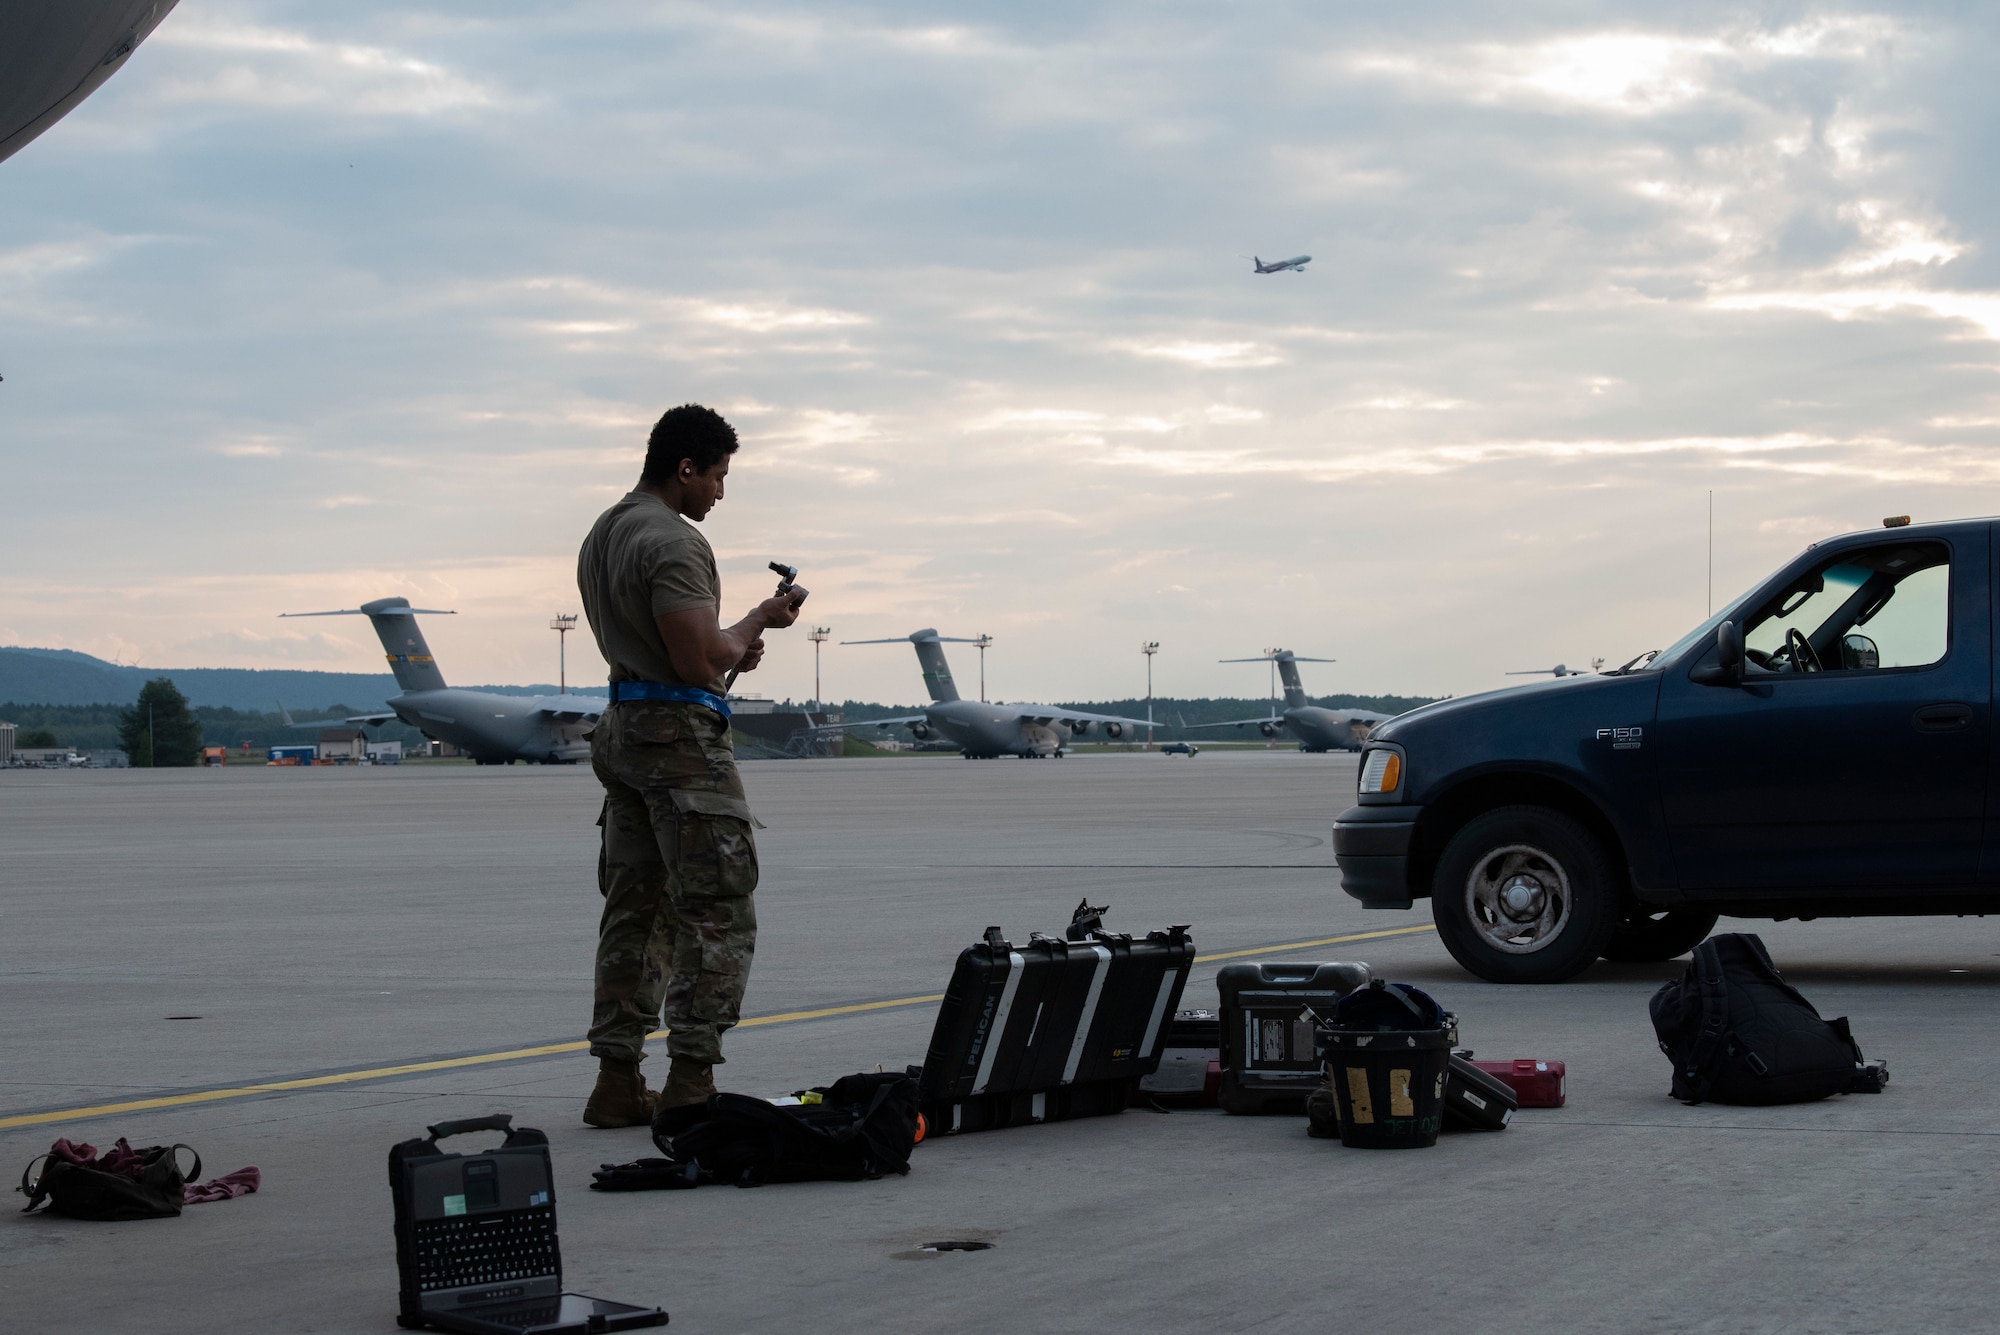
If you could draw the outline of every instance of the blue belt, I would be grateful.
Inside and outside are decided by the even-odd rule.
[[[724,697],[702,689],[647,681],[628,681],[610,681],[610,701],[613,705],[623,702],[640,700],[691,703],[711,710],[727,720],[732,714]]]

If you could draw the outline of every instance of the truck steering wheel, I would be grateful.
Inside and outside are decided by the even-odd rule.
[[[1786,648],[1795,670],[1799,672],[1820,672],[1823,666],[1812,646],[1805,636],[1795,628],[1787,628],[1785,640]]]

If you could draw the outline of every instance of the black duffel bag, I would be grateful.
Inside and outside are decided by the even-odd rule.
[[[594,1175],[593,1189],[609,1191],[684,1188],[708,1182],[750,1187],[771,1183],[813,1180],[860,1180],[907,1173],[919,1122],[918,1083],[905,1073],[856,1073],[808,1093],[812,1101],[781,1105],[741,1094],[717,1093],[703,1103],[660,1111],[653,1124],[653,1140],[666,1157],[605,1166]]]
[[[46,1200],[50,1212],[82,1220],[122,1221],[179,1216],[182,1212],[186,1182],[200,1178],[201,1156],[186,1145],[132,1148],[123,1139],[100,1161],[89,1146],[73,1147],[86,1153],[76,1157],[62,1153],[70,1144],[61,1140],[50,1154],[29,1162],[17,1190],[30,1198],[24,1212],[32,1212]],[[177,1164],[177,1153],[184,1148],[195,1158],[192,1169],[184,1176]]]
[[[1707,1101],[1739,1105],[1769,1105],[1816,1101],[1838,1093],[1879,1092],[1888,1078],[1884,1063],[1866,1063],[1844,1017],[1828,1022],[1782,975],[1755,934],[1728,933],[1713,936],[1697,947],[1682,979],[1666,984],[1652,997],[1649,1009],[1661,1050],[1673,1061],[1672,1096],[1692,1105]]]

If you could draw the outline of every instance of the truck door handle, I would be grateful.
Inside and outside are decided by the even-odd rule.
[[[1942,703],[1924,706],[1916,710],[1912,717],[1913,724],[1920,732],[1944,732],[1957,730],[1968,726],[1972,720],[1973,710],[1969,705],[1958,703]]]

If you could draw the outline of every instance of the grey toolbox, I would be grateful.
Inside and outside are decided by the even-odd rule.
[[[1370,982],[1370,967],[1366,963],[1244,962],[1225,965],[1215,977],[1220,999],[1220,1105],[1230,1113],[1302,1112],[1307,1094],[1322,1080],[1322,1064],[1315,1050],[1315,1012],[1330,1013],[1333,1002]]]

